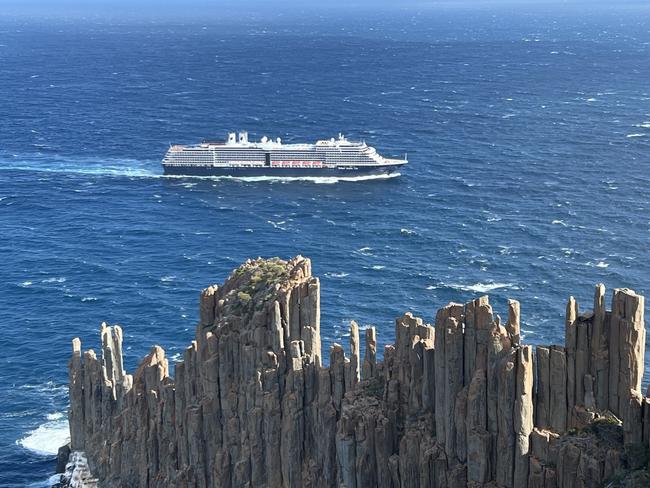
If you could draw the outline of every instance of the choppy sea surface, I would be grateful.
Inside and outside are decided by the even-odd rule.
[[[222,280],[245,258],[308,255],[322,283],[322,329],[325,349],[334,341],[345,341],[349,320],[376,325],[381,345],[394,340],[394,318],[409,310],[431,321],[438,307],[489,293],[497,312],[505,315],[507,297],[521,300],[525,340],[531,343],[562,343],[565,300],[573,293],[583,308],[591,308],[594,283],[603,282],[609,288],[627,286],[644,293],[650,292],[650,27],[648,9],[530,12],[439,10],[365,14],[256,18],[233,21],[180,22],[32,21],[0,18],[0,480],[0,487],[47,487],[55,453],[67,436],[67,365],[72,337],[80,336],[84,346],[97,348],[101,321],[124,326],[126,365],[131,370],[154,343],[162,345],[174,361],[193,337],[199,289]],[[230,129],[247,129],[254,136],[281,136],[287,142],[333,137],[340,131],[374,145],[385,155],[408,153],[410,163],[398,179],[356,181],[245,181],[162,177],[159,161],[170,142],[193,142],[222,135]]]

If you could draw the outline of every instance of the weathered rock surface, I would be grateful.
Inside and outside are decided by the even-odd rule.
[[[437,311],[434,327],[408,313],[396,320],[396,343],[385,347],[382,361],[377,361],[377,339],[374,327],[363,330],[351,323],[349,351],[335,343],[329,351],[329,367],[323,367],[320,337],[320,284],[311,274],[311,262],[299,256],[286,263],[278,259],[249,261],[236,270],[223,285],[202,290],[197,334],[171,377],[163,349],[155,345],[132,376],[123,371],[121,328],[102,325],[100,358],[91,350],[82,353],[80,341],[75,338],[70,366],[70,422],[72,450],[87,452],[89,466],[102,487],[264,487],[327,488],[523,487],[558,488],[602,486],[608,479],[622,486],[643,486],[650,438],[650,400],[640,393],[645,341],[643,298],[626,289],[614,291],[611,313],[604,308],[604,286],[596,286],[593,312],[581,314],[574,299],[567,305],[566,344],[533,347],[522,344],[519,302],[509,301],[506,326],[495,316],[486,296],[463,305],[452,303]],[[362,355],[361,336],[366,344]]]

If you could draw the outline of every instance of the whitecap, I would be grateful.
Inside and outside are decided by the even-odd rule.
[[[381,270],[385,268],[385,266],[381,265],[373,265],[372,268],[374,270]]]
[[[62,413],[59,414],[56,413],[48,415],[48,421],[42,424],[35,429],[29,432],[22,438],[16,441],[17,444],[30,451],[36,454],[44,456],[49,456],[56,455],[59,448],[68,442],[70,437],[69,430],[68,421]]]
[[[479,282],[471,285],[451,284],[448,286],[463,291],[468,291],[480,293],[485,293],[493,290],[506,288],[513,289],[519,289],[516,285],[509,283],[500,283],[496,282],[490,283],[481,283]]]
[[[594,102],[598,100],[595,98],[589,98],[585,100],[588,102]]]
[[[363,247],[359,249],[358,248],[357,252],[362,253],[367,253],[373,249],[370,247]]]
[[[18,286],[25,288],[30,286],[34,283],[31,281],[25,281],[19,284],[21,285]]]
[[[271,224],[274,228],[282,230],[286,230],[287,229],[280,224],[285,224],[285,221],[278,222],[270,221],[272,220],[267,220],[267,223]]]
[[[66,278],[64,277],[53,277],[49,278],[42,280],[42,283],[62,283],[66,282]]]
[[[507,288],[513,290],[519,290],[520,288],[516,285],[512,283],[502,283],[498,282],[484,283],[480,282],[468,285],[453,283],[449,283],[439,282],[441,283],[427,286],[426,289],[431,290],[444,288],[448,288],[465,292],[486,293],[494,290]]]
[[[350,274],[348,273],[342,272],[336,273],[326,272],[325,275],[326,276],[330,278],[343,278],[348,276]]]
[[[173,275],[167,275],[169,276],[164,276],[160,278],[160,282],[166,283],[171,282],[177,277]]]
[[[606,268],[610,265],[609,264],[603,261],[599,261],[596,265],[596,267],[602,268]]]
[[[647,134],[641,133],[632,133],[634,134],[629,134],[625,136],[628,138],[634,138],[639,137],[643,137]]]
[[[650,128],[650,122],[643,122],[645,123],[637,124],[636,123],[636,127],[643,128]]]
[[[562,220],[553,220],[551,223],[554,225],[561,225],[565,227],[567,227],[567,224]]]
[[[90,302],[99,300],[95,297],[90,296],[86,297],[82,297],[81,300],[83,302]]]
[[[406,228],[401,228],[400,231],[401,234],[404,235],[408,236],[413,235],[417,235],[417,232],[413,230]]]

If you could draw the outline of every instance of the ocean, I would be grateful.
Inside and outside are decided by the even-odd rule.
[[[507,315],[507,298],[521,300],[524,338],[529,343],[563,343],[565,300],[573,293],[583,310],[591,308],[595,283],[650,292],[650,9],[624,8],[506,10],[450,8],[292,15],[248,16],[226,20],[136,20],[0,18],[0,487],[47,487],[54,468],[54,455],[67,436],[67,365],[73,336],[80,336],[84,347],[98,348],[100,322],[119,323],[125,328],[125,365],[131,371],[153,343],[162,345],[171,359],[178,360],[193,337],[200,288],[221,281],[247,257],[308,255],[322,283],[322,330],[325,352],[333,341],[346,343],[349,320],[377,326],[380,348],[394,340],[394,318],[409,310],[431,322],[438,307],[488,293],[497,313]],[[170,142],[193,143],[239,129],[296,143],[344,134],[375,146],[381,154],[400,156],[407,151],[410,163],[398,178],[356,181],[319,180],[291,181],[162,178],[160,161]]]

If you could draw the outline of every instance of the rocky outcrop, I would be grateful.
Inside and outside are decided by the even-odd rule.
[[[100,358],[91,349],[82,354],[80,341],[75,338],[70,366],[70,421],[72,450],[87,452],[89,466],[103,487],[344,487],[348,488],[383,487],[530,487],[559,488],[601,486],[607,479],[633,486],[644,474],[625,475],[631,470],[645,469],[650,441],[650,400],[640,394],[645,336],[642,297],[627,289],[614,290],[611,312],[605,309],[604,286],[596,286],[593,312],[581,313],[574,299],[568,300],[565,345],[529,347],[521,342],[520,303],[510,300],[504,326],[484,296],[465,304],[449,304],[438,311],[433,326],[408,313],[396,320],[395,344],[386,346],[379,362],[375,328],[363,330],[351,323],[349,350],[336,343],[329,350],[329,366],[323,366],[320,338],[320,284],[311,274],[310,261],[299,256],[287,262],[276,259],[247,261],[220,286],[212,286],[202,291],[196,336],[171,378],[164,350],[155,345],[132,376],[123,371],[121,328],[102,325]]]
[[[84,452],[75,451],[73,452],[68,452],[67,460],[61,470],[57,469],[57,473],[61,473],[59,481],[53,484],[51,488],[98,488],[98,481],[93,475],[90,470]],[[63,454],[60,450],[59,455]]]

